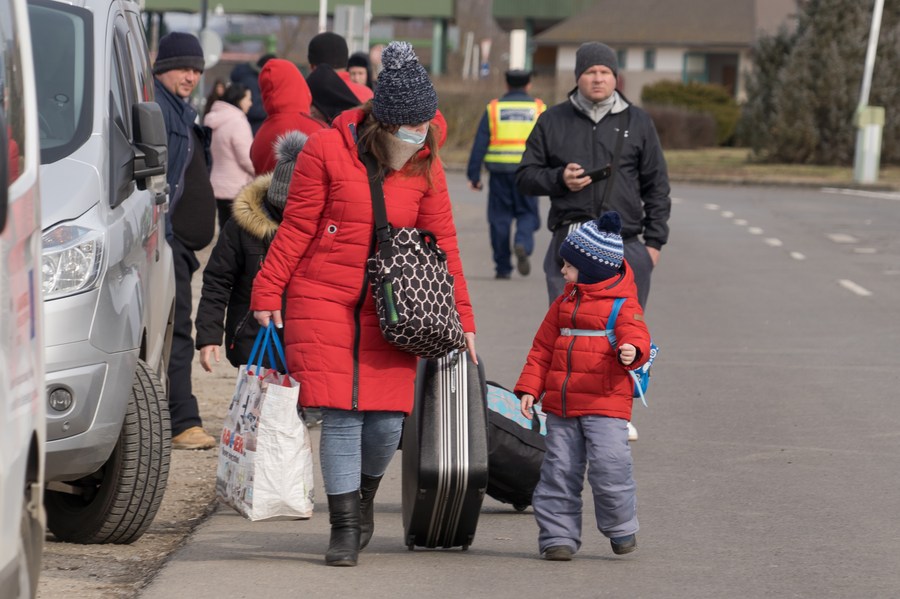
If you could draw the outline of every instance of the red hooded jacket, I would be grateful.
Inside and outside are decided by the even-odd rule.
[[[260,90],[267,116],[257,132],[250,150],[250,156],[257,176],[273,171],[276,164],[274,152],[274,144],[278,137],[291,130],[297,130],[309,136],[327,125],[309,115],[312,97],[305,79],[297,67],[288,60],[280,59],[268,60],[259,75]]]
[[[334,120],[333,127],[311,135],[298,159],[291,182],[284,217],[262,267],[254,281],[251,302],[252,310],[281,310],[283,293],[286,289],[285,339],[288,368],[301,385],[301,405],[347,409],[400,411],[408,413],[412,410],[417,357],[389,346],[381,334],[365,267],[373,234],[373,213],[366,169],[358,157],[354,131],[364,114],[360,109],[344,111]],[[383,181],[388,221],[395,227],[421,227],[434,233],[447,256],[449,271],[454,275],[457,304],[464,332],[475,332],[474,317],[460,258],[445,174],[438,159],[432,165],[430,189],[424,177],[391,171]]]
[[[625,271],[617,277],[589,285],[568,283],[564,292],[551,306],[536,335],[522,372],[514,388],[517,396],[527,393],[537,398],[543,393],[542,405],[544,410],[562,417],[576,417],[588,415],[599,415],[630,420],[634,385],[607,338],[598,336],[562,336],[560,328],[604,330],[615,298],[627,298],[617,318],[614,330],[618,344],[629,343],[637,348],[639,357],[626,369],[638,369],[650,356],[650,336],[638,301],[632,272],[625,262]]]

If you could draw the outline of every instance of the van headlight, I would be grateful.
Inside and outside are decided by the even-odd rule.
[[[46,232],[42,238],[43,245],[42,262],[42,282],[44,298],[46,300],[68,296],[86,291],[96,286],[100,278],[103,255],[104,237],[103,232],[78,226],[68,225],[61,225]]]

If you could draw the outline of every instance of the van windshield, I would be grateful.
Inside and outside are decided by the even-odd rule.
[[[46,164],[68,156],[84,143],[90,135],[92,110],[91,97],[93,63],[91,13],[84,9],[46,0],[29,0],[29,17],[33,42],[33,51],[38,102],[41,162]]]

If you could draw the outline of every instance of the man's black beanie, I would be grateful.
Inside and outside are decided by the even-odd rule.
[[[614,76],[618,77],[618,62],[616,52],[606,45],[598,42],[588,42],[581,45],[576,53],[575,77],[576,75],[576,82],[584,72],[593,66],[598,65],[606,66],[613,72]]]
[[[335,69],[342,69],[347,68],[349,50],[345,39],[341,36],[333,32],[322,32],[313,37],[310,42],[308,48],[308,61],[310,65],[315,66],[326,64]]]
[[[183,68],[191,68],[203,72],[205,65],[203,50],[197,37],[191,34],[179,32],[171,32],[159,40],[159,49],[153,67],[153,74],[160,74],[171,70]]]

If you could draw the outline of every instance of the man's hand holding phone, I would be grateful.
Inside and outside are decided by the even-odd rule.
[[[610,176],[611,172],[611,168],[609,165],[592,171],[585,171],[581,166],[576,163],[570,163],[566,165],[563,175],[564,182],[569,189],[574,192],[580,191],[592,183],[604,180]]]

